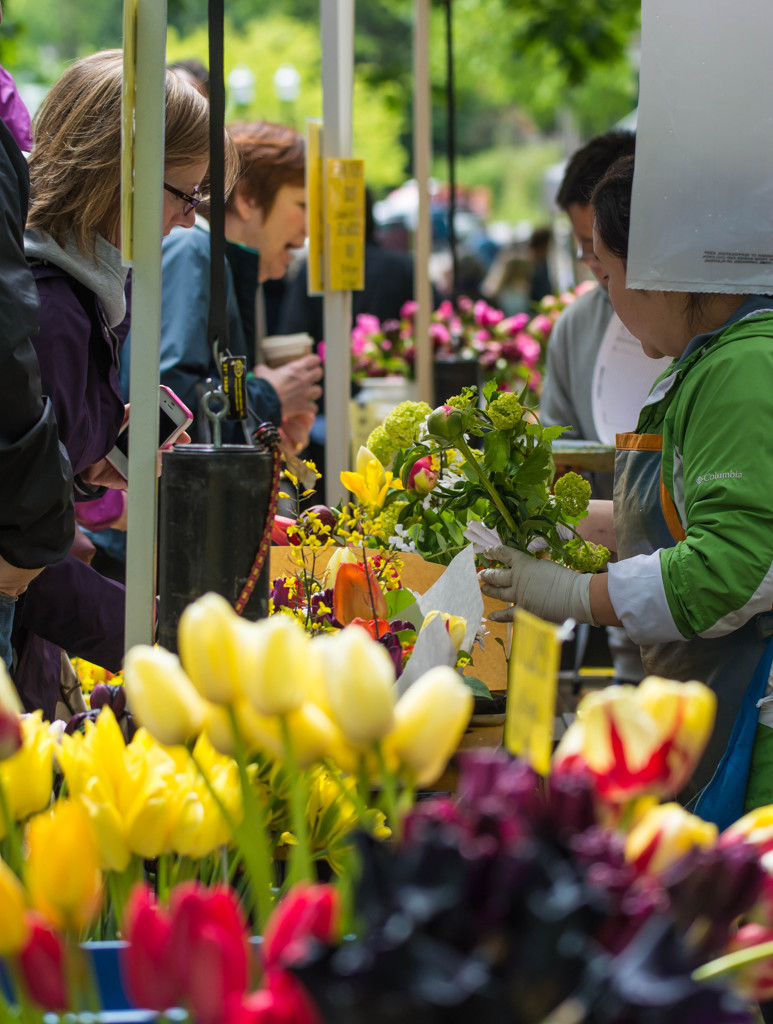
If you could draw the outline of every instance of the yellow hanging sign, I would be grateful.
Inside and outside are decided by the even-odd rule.
[[[326,224],[327,255],[326,266],[329,276],[329,286],[331,290],[360,290],[364,288],[365,195],[364,178],[364,164],[362,160],[333,158],[327,161]]]
[[[321,295],[324,290],[324,208],[322,158],[322,142],[323,122],[319,119],[308,118],[307,123],[306,154],[306,182],[308,238],[307,287],[309,295]]]
[[[548,775],[553,745],[554,723],[562,633],[562,627],[548,623],[520,608],[515,613],[512,645],[508,666],[507,708],[504,735],[505,746],[510,752],[527,760],[538,773]]]

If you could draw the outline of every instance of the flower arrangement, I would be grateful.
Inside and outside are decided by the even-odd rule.
[[[469,697],[443,672],[418,680],[396,701],[388,657],[356,626],[310,640],[288,616],[247,624],[211,594],[187,609],[180,631],[181,662],[161,649],[134,649],[124,666],[128,699],[141,727],[127,745],[108,707],[78,735],[56,737],[37,715],[21,718],[10,682],[0,671],[0,809],[5,832],[0,843],[0,953],[11,973],[0,994],[2,1016],[37,1024],[46,1012],[97,1012],[100,1002],[90,956],[78,941],[109,927],[126,941],[121,954],[126,990],[134,1005],[160,1014],[181,1005],[201,1024],[316,1024],[395,1019],[466,1023],[486,1018],[513,1024],[588,1022],[739,1024],[753,1021],[752,1001],[773,995],[773,885],[769,874],[773,807],[759,808],[721,833],[669,800],[690,775],[713,728],[716,700],[706,686],[650,679],[635,687],[612,687],[584,698],[545,778],[499,751],[467,755],[457,792],[414,803],[413,787],[436,776],[469,714]],[[336,883],[320,883],[305,864],[315,840],[342,834]],[[288,859],[283,879],[271,854],[288,823]],[[290,823],[277,821],[275,796],[284,791]],[[387,819],[364,805],[374,793],[387,810]],[[326,778],[313,796],[309,768]],[[54,755],[64,783],[55,784]],[[387,821],[394,839],[382,843]]]
[[[539,394],[546,347],[551,330],[560,312],[592,285],[584,283],[574,290],[541,299],[534,314],[522,313],[509,317],[483,300],[475,301],[461,295],[455,304],[446,299],[431,316],[430,335],[435,356],[440,359],[456,356],[481,363],[486,379],[495,378],[498,386],[508,390],[520,390],[527,383],[535,396]],[[352,371],[355,382],[370,377],[397,375],[412,378],[415,359],[415,325],[416,303],[410,300],[402,307],[399,320],[380,321],[372,315],[360,313],[352,332]]]

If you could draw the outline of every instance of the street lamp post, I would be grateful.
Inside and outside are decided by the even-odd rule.
[[[294,105],[300,93],[301,77],[296,68],[291,63],[282,63],[274,74],[273,81],[275,92],[280,104],[280,120],[291,127],[295,127]]]

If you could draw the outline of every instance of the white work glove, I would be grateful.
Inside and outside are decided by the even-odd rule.
[[[487,596],[515,604],[546,620],[560,623],[571,617],[579,623],[597,624],[591,614],[589,588],[593,573],[580,573],[545,559],[537,559],[519,550],[504,546],[497,546],[486,551],[484,556],[511,566],[504,569],[486,569],[479,573],[482,592]],[[487,616],[494,621],[505,622],[513,620],[516,608],[512,607],[494,611]]]

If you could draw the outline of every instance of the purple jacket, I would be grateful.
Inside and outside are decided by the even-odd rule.
[[[118,355],[129,328],[129,298],[127,286],[127,315],[122,323],[110,330],[102,307],[94,293],[52,264],[32,265],[41,301],[39,333],[33,340],[41,370],[43,392],[51,396],[61,437],[76,475],[103,458],[115,443],[125,412],[118,376]],[[125,589],[69,555],[63,563],[47,568],[31,585],[18,605],[14,630],[14,645],[19,661],[13,678],[27,709],[42,707],[47,718],[53,717],[59,690],[59,647],[116,672],[124,654]]]

